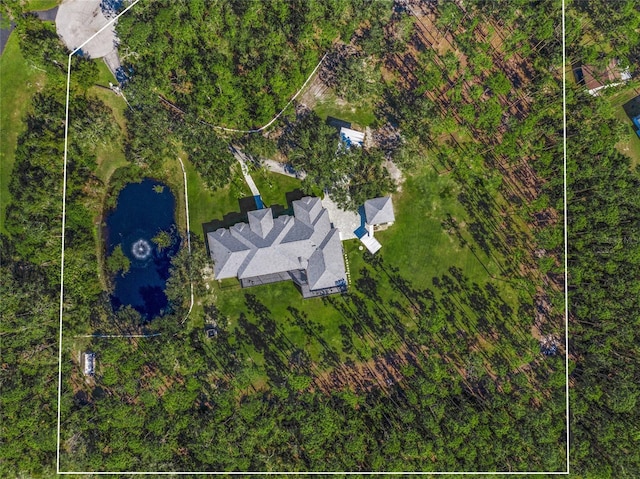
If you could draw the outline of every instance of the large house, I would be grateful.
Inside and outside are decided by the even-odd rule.
[[[293,216],[283,215],[274,218],[271,207],[248,212],[248,224],[240,223],[208,233],[207,237],[210,253],[214,263],[214,275],[218,280],[237,277],[243,287],[288,280],[293,280],[305,298],[340,292],[346,290],[346,274],[341,241],[338,231],[331,223],[327,212],[319,198],[305,197],[293,202]]]

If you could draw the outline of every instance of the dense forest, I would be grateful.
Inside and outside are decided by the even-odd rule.
[[[310,73],[323,55],[337,39],[348,40],[360,23],[389,11],[389,1],[287,1],[261,0],[206,2],[202,0],[186,2],[167,1],[142,2],[118,23],[118,32],[125,41],[127,59],[147,84],[185,110],[207,121],[230,128],[247,129],[264,125],[284,106]]]
[[[61,470],[482,471],[565,471],[564,353],[570,357],[571,469],[575,477],[639,477],[640,471],[638,292],[640,177],[616,146],[625,134],[605,95],[593,98],[568,79],[568,212],[563,212],[560,7],[557,1],[474,2],[394,5],[386,2],[144,2],[119,24],[122,46],[136,72],[125,92],[133,107],[126,112],[127,134],[113,121],[111,108],[87,90],[97,79],[96,63],[74,57],[67,189],[61,453]],[[164,160],[184,151],[206,184],[213,189],[229,184],[233,159],[226,148],[231,140],[280,154],[309,174],[306,187],[331,188],[345,179],[341,202],[352,206],[373,193],[393,189],[382,162],[391,159],[409,176],[425,162],[435,177],[449,176],[461,194],[440,193],[445,199],[459,201],[473,221],[473,254],[493,256],[501,272],[518,286],[517,308],[501,298],[502,278],[479,285],[456,267],[432,279],[430,287],[418,286],[382,257],[365,256],[348,295],[322,301],[350,326],[341,339],[377,337],[373,352],[353,342],[342,346],[373,369],[385,365],[395,373],[371,387],[336,387],[324,372],[344,367],[333,345],[323,343],[322,360],[314,361],[282,331],[278,316],[250,289],[243,296],[237,328],[226,328],[215,303],[203,307],[203,321],[217,323],[217,339],[206,339],[202,327],[183,326],[185,284],[193,281],[196,295],[207,294],[202,272],[209,261],[203,243],[194,239],[191,256],[184,247],[174,259],[167,294],[175,309],[142,329],[135,310],[112,311],[96,273],[95,219],[101,200],[130,180],[166,174]],[[0,474],[4,477],[50,477],[55,476],[61,216],[66,52],[51,26],[7,3],[25,59],[47,73],[46,89],[33,95],[18,140],[9,188],[12,199],[0,239]],[[234,127],[260,126],[282,108],[325,52],[335,68],[319,74],[343,97],[365,77],[380,80],[357,91],[358,101],[375,103],[377,147],[349,152],[336,163],[330,129],[312,112],[291,111],[275,126],[281,137],[222,137],[202,121]],[[640,11],[634,1],[573,3],[567,13],[570,60],[605,62],[613,56],[634,67],[638,60]],[[528,333],[532,321],[547,336],[563,334],[563,214],[567,213],[569,226],[570,350],[544,356]],[[95,173],[99,147],[120,140],[129,163],[104,184]],[[108,369],[87,384],[70,352],[89,345]],[[292,305],[286,317],[315,342],[323,327]],[[142,332],[159,336],[111,341],[78,337],[96,329],[103,333]],[[470,243],[453,217],[443,226],[457,243]],[[476,336],[499,337],[494,350],[482,350]],[[262,363],[256,365],[247,350],[259,351]],[[335,54],[349,42],[354,55]]]

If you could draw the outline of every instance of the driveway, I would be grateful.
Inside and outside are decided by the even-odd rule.
[[[306,173],[302,171],[296,171],[289,165],[269,159],[261,159],[261,165],[267,169],[268,171],[283,175],[302,180],[306,177]]]
[[[68,48],[72,51],[79,47],[88,39],[110,22],[104,15],[100,7],[101,0],[64,0],[58,9],[56,17],[56,30]],[[117,50],[117,39],[113,23],[81,48],[83,54],[92,58],[102,58]]]
[[[322,205],[328,212],[330,220],[334,227],[339,229],[340,238],[342,241],[357,238],[355,231],[361,227],[364,223],[360,215],[351,211],[342,210],[331,198],[326,192],[322,200]]]

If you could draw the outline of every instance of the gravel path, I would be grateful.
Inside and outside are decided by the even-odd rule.
[[[268,159],[261,159],[261,163],[268,171],[279,174],[302,180],[306,177],[306,173],[302,171],[298,172],[291,169],[287,169],[285,164],[274,160]]]

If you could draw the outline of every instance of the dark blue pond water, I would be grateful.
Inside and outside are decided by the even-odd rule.
[[[146,179],[139,183],[128,184],[119,194],[116,208],[106,217],[106,238],[108,256],[119,244],[131,263],[129,271],[123,275],[119,273],[113,277],[115,288],[111,298],[114,309],[130,304],[147,320],[165,313],[168,307],[168,302],[164,291],[168,277],[171,258],[179,249],[180,240],[175,223],[174,214],[175,199],[168,186],[151,179]],[[172,240],[171,246],[161,249],[152,240],[161,230],[170,233]]]

